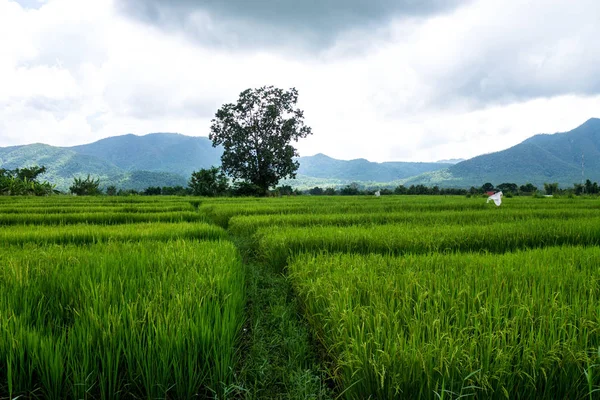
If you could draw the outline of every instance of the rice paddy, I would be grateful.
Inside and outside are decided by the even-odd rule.
[[[118,197],[78,198],[57,196],[46,198],[0,198],[0,398],[99,399],[130,398],[380,398],[429,399],[596,398],[600,392],[600,200],[596,198],[509,198],[498,208],[481,198],[430,196],[336,197],[300,197],[257,199],[194,199],[182,197]]]

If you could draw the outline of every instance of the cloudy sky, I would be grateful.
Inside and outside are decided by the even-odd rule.
[[[321,152],[339,159],[366,158],[373,161],[431,161],[448,158],[465,158],[510,147],[532,135],[570,130],[592,117],[600,117],[600,0],[222,0],[0,0],[0,146],[40,142],[67,147],[127,133],[176,132],[194,136],[208,136],[211,118],[222,103],[235,101],[242,90],[267,85],[298,89],[307,124],[313,128],[314,135],[297,143],[302,156]]]

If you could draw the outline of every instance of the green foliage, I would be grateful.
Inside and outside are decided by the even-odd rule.
[[[398,185],[394,190],[394,194],[402,195],[407,194],[408,194],[408,189],[403,185]]]
[[[231,193],[233,196],[240,197],[256,196],[260,196],[264,195],[263,188],[260,187],[252,183],[244,181],[236,181],[231,189]]]
[[[349,195],[356,195],[360,194],[360,190],[358,185],[355,181],[340,190],[340,194],[348,196]]]
[[[18,168],[15,170],[16,178],[23,180],[27,180],[37,182],[37,178],[40,174],[44,174],[46,171],[46,167],[44,166],[41,167],[37,166],[26,168]]]
[[[506,198],[502,208],[486,206],[485,197],[405,196],[300,196],[276,198],[183,198],[163,196],[29,197],[0,197],[0,293],[0,398],[83,398],[381,398],[592,398],[600,387],[598,285],[600,202],[593,196],[551,198],[522,196]],[[241,247],[246,266],[228,237]]]
[[[165,186],[163,187],[162,188],[162,195],[171,196],[184,196],[190,194],[189,188],[185,188],[181,186],[169,187],[171,186]]]
[[[0,237],[0,331],[0,398],[76,398],[99,399],[128,398],[194,398],[223,397],[234,380],[234,368],[238,363],[237,341],[240,334],[245,302],[244,272],[237,249],[226,240],[227,233],[223,229],[203,222],[206,218],[194,210],[186,199],[171,197],[89,197],[55,196],[51,199],[29,197],[0,198]]]
[[[204,216],[194,212],[186,211],[144,212],[111,211],[107,207],[100,212],[91,210],[83,210],[83,212],[58,212],[52,213],[48,212],[32,213],[33,212],[20,213],[0,214],[0,225],[66,225],[70,224],[107,225],[129,224],[145,222],[201,222],[205,220]]]
[[[149,241],[122,243],[114,242],[89,246],[46,246],[28,245],[22,248],[4,248],[0,250],[0,262],[4,267],[0,274],[0,394],[3,398],[36,397],[52,399],[81,398],[113,399],[118,398],[204,398],[222,395],[223,387],[232,381],[232,369],[236,361],[235,342],[243,320],[244,296],[243,271],[237,249],[230,243],[173,241],[166,243]]]
[[[116,196],[117,194],[117,190],[116,186],[112,185],[111,185],[106,188],[106,194],[109,196]]]
[[[105,215],[98,218],[104,218],[107,222],[102,226],[91,224],[78,224],[59,226],[13,226],[0,228],[0,238],[3,243],[21,245],[27,243],[52,244],[85,244],[104,243],[112,240],[121,241],[151,240],[160,241],[168,241],[178,239],[190,239],[217,240],[225,237],[225,232],[217,226],[200,223],[180,223],[158,222],[159,218],[146,217],[142,218],[130,217],[131,220],[148,220],[153,222],[122,225],[110,225],[110,215]],[[178,221],[186,220],[181,218],[174,218]],[[126,218],[121,222],[128,222]]]
[[[309,232],[302,228],[280,228],[258,229],[259,253],[274,266],[280,268],[284,266],[289,254],[304,251],[342,251],[362,253],[391,253],[395,254],[440,252],[449,249],[456,251],[474,251],[479,250],[494,253],[500,253],[525,248],[531,248],[546,245],[600,245],[600,218],[591,216],[584,219],[550,219],[542,221],[528,220],[518,223],[496,223],[488,225],[470,225],[467,230],[460,225],[439,226],[433,229],[425,225],[416,225],[408,227],[396,225],[366,227],[352,226],[341,230],[335,227],[324,226],[312,228]]]
[[[256,89],[247,89],[241,93],[236,104],[224,104],[217,112],[213,120],[209,137],[215,146],[222,145],[224,149],[221,159],[223,171],[237,180],[243,180],[253,184],[260,188],[263,195],[280,180],[288,177],[293,178],[300,164],[293,158],[299,155],[290,142],[306,137],[312,133],[311,128],[305,125],[303,111],[295,107],[298,99],[298,92],[294,87],[288,91],[269,86]]]
[[[558,193],[559,189],[559,184],[555,182],[556,183],[544,183],[544,189],[546,194],[548,195],[552,195]]]
[[[502,191],[504,195],[513,194],[517,194],[519,190],[518,185],[514,183],[503,183],[497,186],[497,188],[501,191]]]
[[[73,183],[69,189],[70,193],[81,196],[89,196],[102,194],[99,188],[100,182],[99,178],[95,180],[88,175],[85,179],[81,178],[74,178]]]
[[[467,190],[463,189],[455,188],[439,188],[438,186],[428,187],[420,184],[418,185],[410,185],[408,188],[403,185],[397,186],[393,191],[386,189],[381,189],[381,194],[413,195],[463,195],[467,194]]]
[[[191,178],[188,185],[193,195],[211,197],[222,196],[226,194],[229,189],[229,183],[226,175],[220,167],[212,167],[208,169],[201,169],[192,173]]]
[[[149,187],[145,189],[143,193],[145,195],[161,195],[162,193],[162,188],[160,187]]]
[[[335,359],[337,379],[347,398],[396,398],[409,393],[411,398],[435,399],[442,390],[451,397],[502,398],[584,398],[598,382],[597,371],[587,380],[584,372],[588,366],[599,363],[597,301],[600,291],[597,284],[596,266],[600,261],[599,248],[559,247],[525,251],[496,256],[469,253],[395,257],[383,255],[330,254],[299,256],[289,265],[290,277],[306,308],[307,317],[327,351]]]
[[[532,194],[536,192],[537,192],[537,187],[530,183],[528,183],[519,187],[520,191],[525,194]]]
[[[275,194],[281,196],[289,196],[293,194],[295,194],[294,189],[289,185],[282,185],[278,187],[277,187],[275,191]]]
[[[481,192],[485,193],[486,192],[490,191],[494,191],[495,189],[493,184],[489,182],[487,182],[483,184],[481,188]]]
[[[324,194],[324,190],[321,188],[317,186],[308,191],[308,192],[310,195],[314,195],[319,196],[317,195],[322,195]]]
[[[582,398],[595,392],[600,383],[597,371],[600,327],[596,318],[598,287],[594,272],[600,258],[597,248],[600,222],[596,214],[600,206],[596,198],[553,199],[525,197],[506,198],[506,208],[485,207],[485,197],[464,198],[435,196],[388,196],[377,199],[364,196],[284,198],[280,199],[228,199],[203,202],[199,210],[243,240],[248,252],[278,273],[287,274],[322,353],[338,392],[344,398],[515,398]],[[272,387],[274,372],[265,377]],[[269,346],[274,349],[281,341],[277,340]]]
[[[585,192],[588,194],[596,194],[600,193],[600,189],[597,182],[593,182],[593,184],[588,178],[585,183]]]
[[[39,175],[45,173],[46,169],[43,165],[42,167],[35,166],[33,167],[20,169],[18,168],[14,170],[0,169],[0,195],[21,196],[25,195],[46,196],[54,193],[54,186],[47,182],[39,182],[37,179]]]

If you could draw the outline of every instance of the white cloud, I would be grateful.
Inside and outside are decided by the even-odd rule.
[[[426,18],[398,19],[367,34],[362,28],[341,33],[331,47],[312,55],[295,54],[292,46],[283,53],[272,49],[236,51],[225,48],[203,47],[182,32],[168,31],[126,18],[116,10],[111,0],[50,0],[38,9],[26,8],[11,0],[0,0],[0,37],[11,39],[0,41],[0,146],[39,142],[60,145],[74,145],[124,133],[177,132],[190,135],[207,136],[211,117],[222,102],[233,102],[243,89],[268,85],[298,88],[307,123],[313,127],[314,135],[297,144],[302,156],[321,152],[341,159],[432,161],[444,158],[464,158],[509,147],[536,133],[570,130],[591,117],[600,117],[600,75],[596,67],[600,60],[600,28],[596,22],[600,7],[595,0],[582,0],[575,5],[565,0],[543,0],[470,3],[447,14]],[[188,29],[216,29],[217,21],[196,16]]]

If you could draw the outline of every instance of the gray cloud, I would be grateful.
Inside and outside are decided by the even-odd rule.
[[[435,79],[438,91],[438,99],[443,102],[458,98],[466,99],[474,106],[493,104],[505,104],[569,94],[587,96],[600,94],[600,73],[597,67],[600,63],[600,26],[598,18],[600,14],[600,3],[596,0],[581,0],[577,2],[557,1],[550,6],[546,0],[532,0],[526,5],[514,7],[508,13],[499,8],[491,8],[481,15],[490,24],[477,24],[464,36],[460,37],[462,54],[455,54],[459,61],[450,63]]]
[[[192,38],[204,44],[234,48],[263,46],[263,47],[295,44],[315,48],[328,47],[343,32],[380,28],[393,19],[424,16],[442,13],[469,2],[469,0],[320,0],[224,0],[120,0],[117,5],[118,10],[128,16],[166,29],[183,30]]]
[[[197,97],[177,96],[170,93],[168,88],[159,86],[132,87],[124,89],[111,85],[105,92],[105,98],[113,111],[118,115],[122,117],[130,117],[142,120],[150,120],[158,118],[204,118],[211,119],[220,103],[215,99],[210,97],[195,96]]]
[[[37,97],[32,97],[25,100],[23,105],[25,109],[28,109],[36,113],[43,112],[51,113],[53,115],[58,119],[62,119],[66,118],[68,114],[74,110],[78,110],[82,105],[82,99],[57,99],[44,96],[35,96]]]

